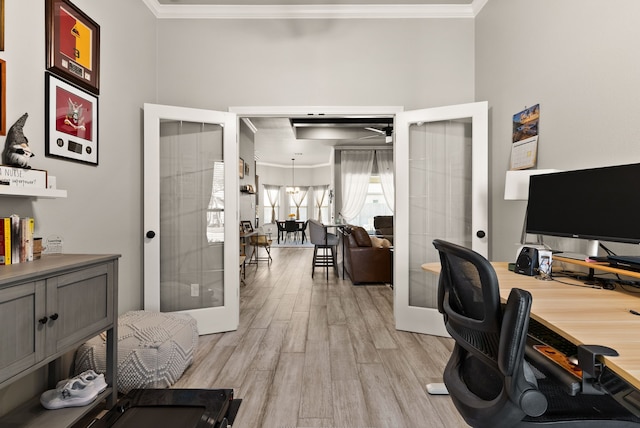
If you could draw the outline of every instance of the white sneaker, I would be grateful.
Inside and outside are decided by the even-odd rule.
[[[107,385],[104,378],[104,374],[98,374],[92,370],[88,370],[70,379],[62,380],[56,384],[56,389],[60,389],[64,387],[67,383],[74,379],[78,379],[82,381],[86,384],[91,384],[93,388],[97,389],[99,394],[107,388]]]
[[[73,378],[60,388],[45,391],[40,397],[40,401],[43,406],[48,409],[56,409],[68,407],[76,407],[88,405],[95,400],[99,393],[97,389],[91,383],[87,384],[81,379],[77,378]]]

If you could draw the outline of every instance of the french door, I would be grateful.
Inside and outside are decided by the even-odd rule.
[[[395,258],[394,297],[396,328],[400,330],[447,336],[442,316],[437,309],[437,276],[422,270],[421,265],[428,262],[439,262],[439,256],[431,242],[438,237],[473,249],[486,257],[488,252],[488,104],[484,102],[466,104],[403,112],[396,114],[395,132],[396,202],[394,244]]]
[[[237,116],[232,113],[150,104],[144,104],[144,309],[153,311],[188,313],[197,320],[199,335],[238,329],[239,317],[239,250]]]

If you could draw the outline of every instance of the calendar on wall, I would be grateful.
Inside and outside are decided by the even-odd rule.
[[[540,106],[537,104],[513,115],[512,149],[511,150],[511,170],[515,170],[531,168],[536,165],[539,121],[540,115]]]

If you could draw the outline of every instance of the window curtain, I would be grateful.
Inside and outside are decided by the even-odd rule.
[[[309,189],[309,187],[300,187],[300,191],[299,192],[292,195],[292,199],[296,207],[296,219],[298,219],[299,221],[300,215],[300,206],[304,200],[306,196]]]
[[[342,198],[342,207],[339,213],[346,221],[349,221],[357,216],[360,212],[365,202],[373,164],[374,154],[374,150],[344,150],[341,155]]]
[[[280,187],[273,185],[265,185],[266,192],[268,201],[271,207],[271,223],[275,224],[276,220],[276,215],[275,208],[277,204],[279,199]]]
[[[317,208],[317,220],[322,223],[322,206],[328,190],[330,185],[326,185],[324,186],[318,186],[314,188],[315,204]]]
[[[394,179],[393,150],[377,150],[375,153],[378,171],[380,177],[382,190],[387,204],[392,213],[394,212],[395,198]]]

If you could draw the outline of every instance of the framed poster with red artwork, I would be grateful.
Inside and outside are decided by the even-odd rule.
[[[98,97],[82,89],[64,81],[49,73],[46,73],[46,96],[45,155],[49,157],[56,157],[94,165],[98,165]]]
[[[100,41],[100,26],[68,0],[46,0],[45,14],[46,22],[47,69],[64,78],[94,93],[99,95]]]

